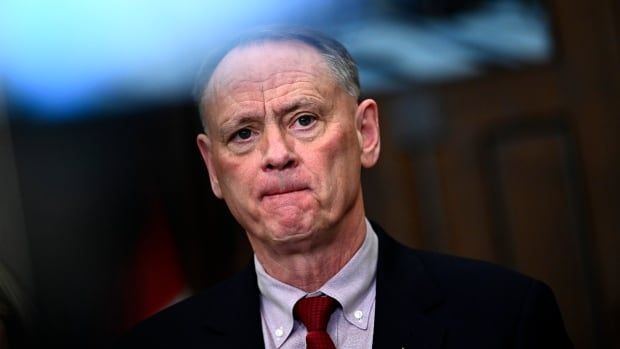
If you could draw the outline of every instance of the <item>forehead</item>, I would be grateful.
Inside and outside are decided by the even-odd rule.
[[[298,82],[325,83],[332,79],[327,65],[324,59],[316,49],[305,44],[293,41],[268,42],[254,43],[234,49],[225,56],[216,69],[208,85],[206,93],[213,98],[214,93],[235,92],[267,91],[281,86]]]

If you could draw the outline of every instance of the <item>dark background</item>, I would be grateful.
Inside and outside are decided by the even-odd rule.
[[[405,245],[496,262],[545,281],[554,289],[568,330],[577,348],[620,348],[620,263],[617,251],[620,247],[620,121],[618,113],[620,105],[620,6],[615,0],[571,1],[551,0],[541,3],[548,21],[553,50],[549,57],[533,63],[499,56],[480,62],[474,75],[432,80],[400,78],[397,89],[373,88],[366,94],[379,102],[382,132],[382,155],[377,167],[363,174],[367,213]],[[195,145],[195,135],[200,131],[198,113],[188,93],[165,99],[153,98],[112,108],[97,106],[66,113],[71,117],[45,119],[46,111],[13,94],[8,86],[4,92],[4,116],[0,121],[0,259],[15,278],[0,279],[21,295],[12,297],[15,316],[7,321],[14,348],[22,341],[31,345],[89,347],[107,342],[146,313],[135,305],[175,284],[185,284],[184,293],[198,291],[242,268],[252,255],[243,233],[222,203],[211,194],[207,175]],[[485,1],[378,1],[369,3],[404,22],[448,18],[480,8]],[[161,254],[162,245],[172,247],[172,255]],[[363,62],[372,68],[372,57],[362,56]],[[139,274],[155,270],[153,278]],[[166,243],[148,245],[154,240]]]

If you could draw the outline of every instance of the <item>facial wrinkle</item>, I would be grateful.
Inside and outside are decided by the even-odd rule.
[[[277,171],[279,190],[281,192],[286,190],[286,179],[283,171],[279,171],[278,173]]]
[[[259,88],[262,98],[262,106],[263,110],[262,111],[265,118],[267,117],[266,111],[267,112],[266,108],[266,104],[264,82],[262,82],[259,84]]]

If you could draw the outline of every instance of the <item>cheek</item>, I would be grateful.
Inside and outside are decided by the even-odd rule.
[[[217,172],[219,174],[219,181],[225,196],[230,196],[231,193],[237,193],[244,188],[248,189],[254,175],[252,174],[248,165],[251,162],[244,159],[222,156],[219,160],[216,166]]]
[[[224,174],[219,177],[223,198],[231,213],[244,228],[248,229],[250,222],[255,222],[258,216],[256,204],[252,193],[255,186],[257,176],[256,171],[252,169],[250,165],[252,163],[250,159],[229,158],[227,159],[221,159],[218,168],[220,174]]]
[[[315,154],[321,154],[321,157],[315,157],[316,166],[321,168],[319,171],[322,176],[321,180],[331,183],[335,188],[326,188],[329,190],[340,189],[334,191],[337,192],[345,188],[339,187],[356,178],[350,178],[358,173],[361,166],[360,161],[360,153],[359,146],[355,132],[339,127],[334,130],[330,136],[315,149]]]
[[[325,132],[318,146],[318,150],[324,154],[331,154],[334,156],[339,156],[348,152],[352,151],[359,146],[353,124],[345,122],[343,123],[335,123]]]

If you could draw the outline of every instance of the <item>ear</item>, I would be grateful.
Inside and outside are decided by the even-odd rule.
[[[369,168],[375,165],[378,160],[380,152],[380,135],[378,111],[377,103],[371,99],[366,99],[359,104],[356,111],[356,127],[361,149],[361,163],[364,168]]]
[[[221,188],[219,184],[219,179],[212,161],[213,161],[211,152],[212,150],[212,146],[210,138],[206,134],[202,133],[197,136],[197,144],[204,162],[207,168],[211,184],[212,190],[216,197],[222,198]]]

